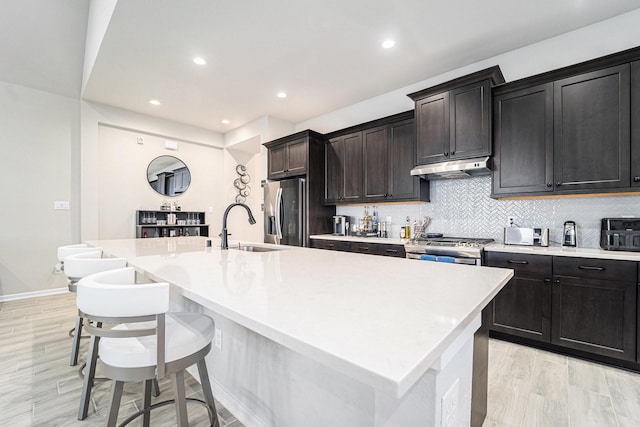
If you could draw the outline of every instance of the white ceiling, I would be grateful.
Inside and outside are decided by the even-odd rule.
[[[413,0],[391,1],[368,0],[122,0],[117,3],[83,95],[84,99],[198,126],[223,133],[266,114],[296,123],[475,62],[636,9],[640,5],[638,0],[461,0],[453,1]],[[89,2],[80,0],[4,0],[0,6],[0,80],[74,97],[80,97],[85,39]],[[396,47],[386,51],[379,46],[386,37],[396,39]],[[200,67],[192,63],[193,56],[203,56],[209,64]],[[154,97],[163,103],[158,108],[147,102]],[[280,90],[289,94],[285,100],[275,97]],[[229,125],[220,124],[223,117],[231,121]]]

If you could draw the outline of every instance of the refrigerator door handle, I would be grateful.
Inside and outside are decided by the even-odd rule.
[[[279,243],[282,238],[282,219],[281,215],[282,201],[282,188],[278,188],[276,194],[276,204],[275,208],[276,222],[276,235]]]

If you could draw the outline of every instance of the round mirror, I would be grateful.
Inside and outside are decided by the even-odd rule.
[[[157,192],[162,195],[171,197],[178,196],[185,192],[189,186],[191,179],[190,172],[186,165],[179,159],[172,156],[164,155],[156,158],[151,161],[147,170],[147,179],[151,187]]]

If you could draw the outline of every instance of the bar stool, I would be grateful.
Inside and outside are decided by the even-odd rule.
[[[98,355],[105,375],[113,380],[112,396],[107,426],[116,426],[124,381],[144,381],[143,408],[123,422],[124,425],[143,414],[143,426],[149,426],[151,409],[174,402],[178,427],[188,426],[186,401],[195,401],[208,407],[211,425],[219,427],[218,419],[205,360],[211,348],[215,325],[213,319],[200,313],[168,313],[170,288],[168,283],[155,283],[135,284],[135,268],[128,267],[95,274],[83,278],[78,284],[77,306],[83,316],[95,322],[117,324],[111,330],[87,325],[86,330],[92,335],[89,350],[88,360],[89,372],[94,370]],[[184,370],[193,364],[197,365],[205,401],[185,398]],[[169,375],[173,377],[174,400],[151,405],[152,381]],[[90,386],[89,375],[85,376],[78,420],[86,417],[89,401]]]
[[[68,279],[68,287],[71,292],[76,292],[78,280],[88,275],[113,269],[125,267],[127,261],[123,258],[102,258],[102,248],[93,248],[93,250],[81,250],[76,253],[63,258],[64,266],[64,272]],[[77,363],[82,329],[84,321],[79,312],[76,319],[70,358],[70,366],[75,366]]]

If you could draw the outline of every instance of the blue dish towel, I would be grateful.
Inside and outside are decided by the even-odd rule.
[[[438,262],[455,263],[455,258],[446,256],[439,256],[437,260]]]
[[[437,261],[437,260],[436,256],[432,255],[422,254],[424,255],[420,255],[420,259],[422,260],[429,261]]]

